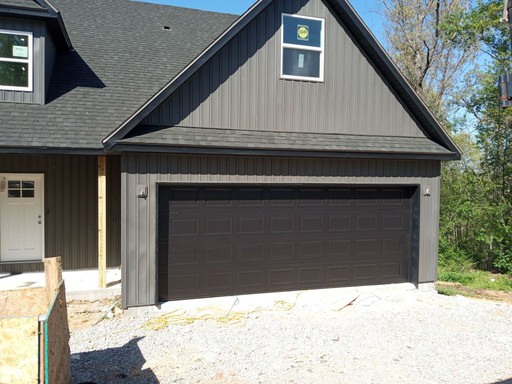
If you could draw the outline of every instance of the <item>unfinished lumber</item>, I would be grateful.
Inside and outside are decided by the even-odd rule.
[[[52,301],[55,295],[56,290],[58,289],[60,284],[62,280],[62,269],[61,256],[46,258],[44,261],[45,279],[45,283],[47,295],[47,307]]]
[[[45,346],[45,351],[48,355],[48,361],[47,372],[45,376],[48,380],[48,383],[57,384],[71,384],[69,333],[66,300],[64,281],[60,288],[46,319],[47,325],[46,331],[48,347]]]
[[[38,317],[20,317],[16,318],[0,318],[0,384],[17,383],[21,384],[38,382],[38,350],[39,346],[38,339]]]
[[[39,287],[37,288],[29,288],[14,290],[2,291],[0,297],[0,317],[32,316],[36,316],[46,313],[49,303],[47,299],[47,295],[46,288]]]
[[[98,262],[99,284],[99,288],[106,288],[106,279],[107,237],[107,202],[106,179],[106,156],[98,156]]]

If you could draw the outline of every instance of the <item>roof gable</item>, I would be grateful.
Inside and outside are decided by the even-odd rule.
[[[16,17],[43,20],[47,23],[49,30],[53,35],[59,47],[66,49],[71,49],[72,45],[60,13],[49,1],[45,0],[0,0],[0,15],[7,15],[12,17]]]
[[[427,137],[446,149],[454,157],[458,156],[457,148],[409,86],[349,5],[343,0],[306,0],[295,2],[262,0],[258,2],[196,60],[154,97],[135,115],[104,141],[107,147],[114,145],[140,123],[151,125],[242,129],[276,131],[309,132],[313,124],[317,133],[352,135],[378,135],[410,137]],[[326,18],[327,37],[326,70],[325,83],[310,83],[279,80],[280,19],[281,12]],[[241,119],[221,110],[215,113],[214,108],[240,109]],[[237,67],[226,71],[218,68],[227,65]],[[276,110],[286,112],[287,116],[280,116]],[[269,53],[264,57],[262,52],[266,47]],[[184,106],[183,110],[176,110],[175,105]],[[238,50],[239,60],[228,55],[236,55]],[[335,47],[341,47],[338,52],[334,55]],[[277,109],[267,108],[271,103]],[[267,119],[267,115],[273,115],[273,119]],[[135,131],[130,135],[132,142]],[[357,78],[364,71],[365,76]],[[235,88],[238,92],[229,92]]]
[[[25,150],[52,152],[67,151],[93,153],[103,152],[102,139],[136,112],[140,106],[166,85],[169,78],[173,78],[238,17],[231,15],[125,0],[52,0],[52,4],[61,12],[74,48],[60,53],[56,59],[48,93],[50,100],[46,105],[30,105],[14,103],[0,103],[0,152]],[[172,30],[164,30],[163,26],[169,26]]]

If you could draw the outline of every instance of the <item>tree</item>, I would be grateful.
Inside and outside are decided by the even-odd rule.
[[[478,168],[478,182],[482,183],[484,194],[483,199],[475,192],[470,199],[473,203],[473,211],[482,211],[482,217],[478,220],[479,226],[471,242],[471,247],[464,247],[468,254],[480,267],[512,273],[512,110],[500,108],[498,76],[511,72],[512,63],[509,28],[500,21],[504,3],[500,0],[480,0],[465,12],[455,13],[449,16],[442,27],[445,32],[460,49],[464,49],[478,46],[487,58],[483,65],[474,67],[467,75],[463,86],[457,98],[452,101],[462,107],[472,118],[476,141],[482,153]]]
[[[485,269],[512,273],[512,110],[500,109],[498,75],[512,72],[512,63],[508,27],[501,23],[504,0],[380,0],[384,7],[385,28],[390,54],[414,89],[436,115],[439,120],[452,130],[456,140],[466,151],[462,162],[443,165],[442,177],[440,235],[440,264],[453,266],[472,265]],[[460,125],[461,113],[465,114]],[[469,126],[470,130],[459,129]]]
[[[449,123],[446,101],[453,96],[454,86],[462,74],[473,61],[479,48],[474,45],[468,45],[462,50],[458,44],[454,44],[442,27],[451,15],[459,14],[468,8],[471,0],[380,0],[384,9],[385,30],[388,49],[392,58],[414,89],[429,107],[444,124]]]

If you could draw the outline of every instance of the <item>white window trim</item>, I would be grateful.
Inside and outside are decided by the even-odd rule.
[[[20,35],[24,35],[28,36],[29,59],[24,59],[6,58],[0,57],[0,62],[28,63],[28,87],[23,87],[9,86],[0,84],[0,90],[17,91],[24,91],[29,92],[33,91],[33,33],[31,32],[22,31],[6,30],[0,29],[0,33],[5,34]]]
[[[280,73],[281,79],[299,80],[304,81],[320,82],[324,82],[324,69],[325,41],[325,19],[321,18],[312,17],[293,14],[287,14],[283,13],[281,19],[281,54]],[[287,16],[297,18],[307,19],[319,21],[322,23],[321,40],[321,48],[301,45],[285,43],[284,40],[284,17]],[[284,59],[284,49],[287,48],[298,49],[311,51],[320,52],[320,77],[307,77],[303,76],[287,75],[283,73]]]

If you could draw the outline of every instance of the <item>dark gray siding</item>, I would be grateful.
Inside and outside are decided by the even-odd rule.
[[[46,47],[45,49],[46,28],[43,22],[20,19],[0,17],[0,29],[18,31],[33,32],[33,92],[0,90],[0,101],[9,102],[44,104],[44,96],[46,87],[45,82],[45,68],[46,62],[45,57]]]
[[[285,131],[395,136],[423,137],[421,130],[377,71],[321,0],[281,1],[274,2],[224,47],[178,90],[158,107],[143,123],[154,125],[171,125],[271,131]],[[325,18],[326,33],[325,56],[325,78],[323,83],[284,80],[280,79],[281,16],[282,12]]]
[[[45,40],[45,83],[44,94],[45,100],[47,95],[53,69],[55,59],[56,55],[56,47],[54,41],[46,27]]]
[[[45,257],[62,256],[63,270],[89,269],[97,268],[98,237],[97,230],[97,158],[93,156],[60,156],[26,155],[0,155],[0,172],[7,173],[44,173],[45,225]],[[112,179],[107,183],[109,231],[112,238],[108,238],[108,266],[117,268],[120,264],[119,223],[120,208],[119,199],[120,182],[118,158],[109,158],[107,174]],[[10,264],[0,264],[0,272],[26,272],[42,270],[42,263],[30,263]]]
[[[156,285],[156,265],[157,183],[168,183],[187,184],[202,183],[214,185],[231,184],[307,185],[312,184],[335,185],[416,185],[420,186],[419,265],[419,283],[436,281],[437,274],[438,228],[439,211],[440,161],[361,160],[329,159],[305,159],[250,157],[142,155],[126,155],[122,156],[121,166],[122,176],[122,227],[121,242],[122,246],[123,298],[125,306],[137,306],[154,304],[157,300]],[[136,198],[137,186],[149,186],[149,195],[147,199]],[[431,196],[423,196],[423,192],[428,186]]]

